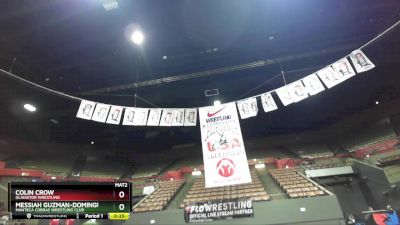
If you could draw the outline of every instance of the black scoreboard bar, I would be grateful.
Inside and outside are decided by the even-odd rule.
[[[52,183],[44,182],[11,182],[9,185],[9,196],[8,209],[12,219],[128,219],[131,211],[131,184],[128,182],[102,183],[94,182],[56,182]]]

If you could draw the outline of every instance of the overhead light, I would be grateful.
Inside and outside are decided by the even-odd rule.
[[[162,59],[165,60],[169,57],[166,56],[163,56]]]
[[[221,105],[221,101],[217,100],[214,101],[214,106],[218,106]]]
[[[286,164],[285,168],[289,168],[288,164],[287,166]]]
[[[22,176],[26,176],[26,173],[22,172],[21,175]]]
[[[60,124],[58,123],[60,122],[55,119],[51,118],[50,121],[55,124]]]
[[[260,164],[256,164],[255,167],[256,168],[258,169],[265,168],[265,164],[261,163]]]
[[[96,223],[96,219],[90,219],[90,222],[94,223],[95,221]]]
[[[107,11],[108,11],[118,8],[118,2],[115,0],[104,0],[103,3],[103,8]]]
[[[144,36],[142,32],[138,30],[137,30],[133,32],[131,36],[131,41],[135,43],[136,44],[141,45],[144,40]]]
[[[54,176],[52,176],[51,179],[54,180],[57,178]]]
[[[28,111],[31,112],[35,112],[37,110],[36,107],[28,103],[26,103],[26,105],[25,103],[23,107]]]
[[[379,101],[376,101],[375,104],[378,105],[379,103]]]
[[[152,218],[150,221],[150,224],[154,224],[155,222],[154,218],[153,220]]]
[[[201,176],[202,172],[200,170],[196,170],[192,172],[192,175],[195,176]]]
[[[92,146],[95,142],[93,141],[91,141]]]
[[[175,179],[171,178],[170,177],[170,181],[173,181]]]
[[[253,160],[254,162],[257,161],[255,157]]]

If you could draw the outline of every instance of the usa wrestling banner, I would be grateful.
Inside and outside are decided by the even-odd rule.
[[[190,204],[184,208],[185,223],[194,223],[210,221],[225,219],[237,218],[246,217],[253,217],[254,215],[253,208],[253,204],[251,200],[243,199],[241,200],[215,201],[203,203],[194,203]]]
[[[244,145],[240,127],[239,120],[236,108],[236,104],[233,102],[221,105],[199,108],[199,116],[201,133],[205,178],[205,184],[206,188],[240,184],[252,182],[250,174]]]

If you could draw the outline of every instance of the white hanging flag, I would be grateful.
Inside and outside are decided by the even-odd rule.
[[[95,102],[84,100],[82,100],[76,116],[77,117],[83,119],[90,120],[92,117],[96,104]]]
[[[122,124],[124,125],[133,126],[144,126],[146,125],[148,112],[149,109],[145,108],[127,107],[125,110],[123,122]]]
[[[173,118],[174,109],[163,109],[162,115],[161,118],[159,125],[160,126],[172,126],[172,122]]]
[[[302,81],[307,90],[307,92],[311,95],[315,95],[325,90],[325,89],[318,77],[315,73],[313,74],[312,74],[303,78]]]
[[[350,58],[357,72],[360,73],[367,71],[375,67],[375,66],[364,53],[360,50],[355,50],[350,54]]]
[[[286,106],[290,104],[295,102],[294,98],[292,97],[290,92],[286,85],[282,87],[275,90],[283,105]]]
[[[150,110],[149,117],[147,122],[147,126],[159,126],[162,110],[162,109],[155,108],[151,108]]]
[[[122,125],[128,125],[132,126],[134,125],[134,121],[136,112],[135,109],[137,108],[132,107],[128,107],[126,108],[125,109],[124,116],[123,120]]]
[[[135,108],[135,112],[134,125],[137,126],[145,126],[147,122],[149,109],[147,108]]]
[[[122,115],[123,111],[123,107],[121,106],[111,106],[110,112],[107,119],[106,123],[110,124],[114,124],[118,125],[120,122]]]
[[[105,123],[107,118],[108,112],[109,114],[110,105],[99,103],[97,103],[92,118],[93,121],[101,122]]]
[[[327,88],[331,88],[336,85],[342,82],[343,80],[342,75],[334,70],[331,65],[318,71],[317,74],[327,87]]]
[[[267,112],[273,111],[277,109],[279,109],[278,108],[270,92],[268,92],[261,95],[261,100],[264,111]]]
[[[257,100],[255,97],[251,97],[237,102],[237,106],[240,114],[241,119],[244,119],[256,116],[258,112]]]
[[[185,111],[184,109],[175,109],[173,112],[172,126],[183,126],[184,124],[184,117],[185,119],[184,115]]]
[[[301,81],[302,80],[298,80],[298,81],[293,82],[287,85],[287,89],[289,90],[290,95],[292,98],[294,102],[298,102],[308,97],[308,94],[307,89],[306,89]]]
[[[185,117],[184,126],[196,126],[197,118],[197,108],[191,108],[189,109],[185,109]]]
[[[345,57],[332,64],[332,66],[336,72],[338,72],[341,76],[342,82],[348,79],[356,74],[347,58]]]
[[[199,117],[201,133],[204,166],[205,178],[205,188],[233,185],[251,182],[251,178],[248,164],[238,116],[236,108],[236,104],[234,102],[221,105],[199,108]]]

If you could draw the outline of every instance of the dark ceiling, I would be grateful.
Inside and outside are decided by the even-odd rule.
[[[362,45],[400,19],[400,2],[396,0],[381,1],[349,0],[340,1],[280,0],[258,1],[159,1],[150,0],[136,1],[118,1],[119,8],[107,12],[102,6],[102,0],[3,0],[0,12],[0,68],[22,77],[47,87],[76,96],[105,103],[131,106],[135,104],[135,93],[149,102],[137,99],[136,105],[140,107],[191,107],[210,105],[215,99],[204,97],[204,90],[218,88],[220,93],[216,98],[226,102],[262,93],[283,86],[283,80],[279,77],[271,80],[283,69],[288,82],[299,79],[340,58]],[[0,134],[39,141],[50,141],[74,143],[89,143],[92,139],[106,147],[117,147],[139,146],[143,148],[165,149],[176,143],[200,142],[198,128],[146,128],[114,126],[76,119],[75,115],[79,102],[53,95],[28,86],[1,74],[0,79],[0,125]],[[243,135],[248,138],[318,129],[369,107],[373,107],[376,100],[383,102],[399,98],[398,62],[400,58],[400,26],[366,48],[365,52],[376,65],[375,69],[360,75],[332,89],[294,105],[283,107],[272,113],[260,113],[257,117],[242,121]],[[145,43],[140,47],[135,46],[127,36],[132,27],[139,27],[145,34]],[[24,102],[34,102],[38,107],[38,113],[28,114],[20,108]],[[134,82],[160,81],[136,88]],[[250,63],[266,60],[268,65],[258,66]],[[168,82],[170,77],[183,79],[178,81]]]

